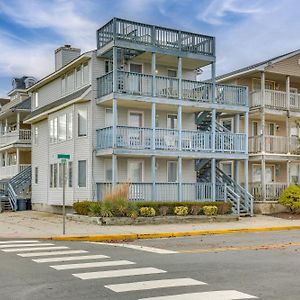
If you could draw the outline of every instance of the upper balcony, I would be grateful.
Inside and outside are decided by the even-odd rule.
[[[205,35],[188,32],[152,25],[135,22],[117,18],[114,18],[97,31],[97,43],[98,53],[101,55],[110,50],[114,46],[141,51],[162,53],[172,55],[176,55],[180,54],[180,56],[209,61],[214,61],[215,57],[215,42],[214,37]]]
[[[0,148],[3,147],[5,147],[14,144],[28,144],[30,147],[31,143],[31,130],[23,129],[19,129],[21,130],[16,130],[9,132],[5,133],[2,135],[0,135]]]
[[[236,106],[240,107],[248,105],[247,88],[243,86],[216,84],[215,91],[215,99],[212,98],[213,92],[213,84],[209,82],[204,82],[182,79],[180,84],[179,78],[163,76],[157,76],[153,77],[152,75],[117,70],[117,93],[120,95],[139,96],[150,97],[154,96],[163,99],[170,99],[177,100],[181,99],[186,102],[189,101],[200,104],[205,104],[211,108],[211,104],[216,104],[220,106]],[[102,76],[97,79],[97,97],[100,98],[113,93],[113,71]]]

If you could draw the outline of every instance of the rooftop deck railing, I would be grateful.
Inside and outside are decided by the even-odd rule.
[[[199,54],[213,56],[215,51],[214,47],[214,37],[209,36],[172,29],[146,24],[115,18],[109,22],[97,31],[97,47],[99,49],[113,41],[117,40],[126,41],[133,43],[147,45],[151,45],[156,47],[194,53]]]
[[[153,140],[153,130],[150,128],[144,128],[124,126],[117,126],[116,131],[116,148],[131,149],[139,150],[146,149],[180,151],[179,134],[179,130],[173,129],[155,128],[155,140]],[[211,132],[183,130],[181,134],[181,151],[208,152],[212,151],[212,134]],[[237,134],[224,132],[216,133],[216,139],[215,148],[216,152],[241,153],[245,153],[246,149],[246,134]],[[97,150],[113,148],[113,127],[107,127],[97,130]]]
[[[179,99],[179,89],[180,87],[178,78],[163,76],[155,76],[154,79],[152,75],[117,70],[117,92],[123,94],[145,96],[147,97],[152,96],[152,88],[155,79],[155,88],[154,92],[157,97],[173,99]],[[182,79],[181,96],[184,101],[192,101],[206,103],[212,102],[222,104],[244,106],[248,105],[247,100],[247,88],[242,86],[224,85],[216,84],[215,98],[213,102],[212,95],[213,87],[212,83],[188,80]],[[113,92],[113,73],[111,72],[98,78],[98,99]]]

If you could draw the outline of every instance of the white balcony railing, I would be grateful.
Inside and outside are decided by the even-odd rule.
[[[27,167],[31,165],[29,164],[19,164],[19,168],[15,163],[15,165],[11,165],[3,166],[0,167],[0,179],[3,178],[10,178],[16,175],[22,171]]]
[[[21,130],[17,130],[5,133],[2,135],[0,135],[0,146],[9,145],[15,143],[26,143],[30,144],[31,142],[31,130],[19,129]]]
[[[180,150],[179,135],[179,130],[173,129],[156,128],[154,134],[155,138],[153,140],[153,130],[150,128],[144,128],[124,126],[117,126],[116,135],[116,148],[135,149],[171,150],[176,151],[197,151],[208,152],[212,151],[212,138],[213,136],[211,132],[183,130],[181,136],[181,148]],[[237,134],[225,132],[216,133],[215,151],[219,152],[240,153],[245,153],[246,149],[246,134]],[[102,128],[97,130],[97,150],[113,148],[113,127]]]
[[[288,185],[287,183],[277,182],[273,182],[275,183],[267,183],[265,186],[265,199],[263,199],[263,185],[260,183],[250,183],[249,186],[249,190],[250,192],[253,196],[255,201],[277,201],[279,197],[284,190]]]

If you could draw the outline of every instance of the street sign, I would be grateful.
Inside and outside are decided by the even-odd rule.
[[[63,183],[62,181],[63,189],[63,235],[65,235],[65,219],[66,215],[65,204],[65,183],[66,169],[65,171],[66,165],[66,160],[70,159],[70,155],[68,154],[58,154],[57,157],[59,160],[60,158],[62,163],[63,169]]]

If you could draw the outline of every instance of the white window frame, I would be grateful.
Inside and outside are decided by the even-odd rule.
[[[34,92],[32,94],[33,102],[32,100],[34,108],[38,108],[39,104],[39,98],[38,91]]]
[[[88,107],[83,107],[85,108],[79,108],[77,111],[77,137],[80,138],[86,138],[88,135]],[[85,111],[86,113],[86,133],[84,134],[79,134],[80,131],[79,130],[80,123],[79,122],[79,112],[81,111]]]
[[[178,78],[178,70],[176,69],[168,68],[167,70],[167,74],[166,75],[170,78]],[[176,72],[176,76],[174,77],[169,76],[168,71],[175,71]]]
[[[144,72],[144,64],[143,63],[131,62],[130,61],[128,68],[130,69],[128,71],[131,72],[130,70],[131,69],[131,65],[141,65],[142,67],[142,72],[139,74],[143,74]]]
[[[178,183],[178,161],[174,160],[168,160],[167,163],[167,180],[165,180],[169,183]],[[176,181],[174,182],[170,182],[169,179],[169,166],[171,163],[175,163],[176,165]]]
[[[131,167],[129,167],[131,163],[136,162],[140,163],[141,161],[142,165],[142,177],[141,182],[144,182],[145,175],[144,160],[142,159],[128,159],[127,162],[127,178],[128,182],[130,180],[129,175],[129,168]]]
[[[178,114],[171,113],[167,113],[166,122],[166,127],[167,129],[171,129],[175,130],[178,129]],[[169,116],[176,116],[177,122],[177,127],[175,128],[169,128],[168,126],[168,122]]]
[[[86,159],[78,159],[77,162],[77,187],[81,189],[87,189],[88,185],[88,160]],[[85,186],[79,186],[79,162],[81,161],[85,161],[86,163],[86,172],[85,177],[86,175],[85,180]]]

